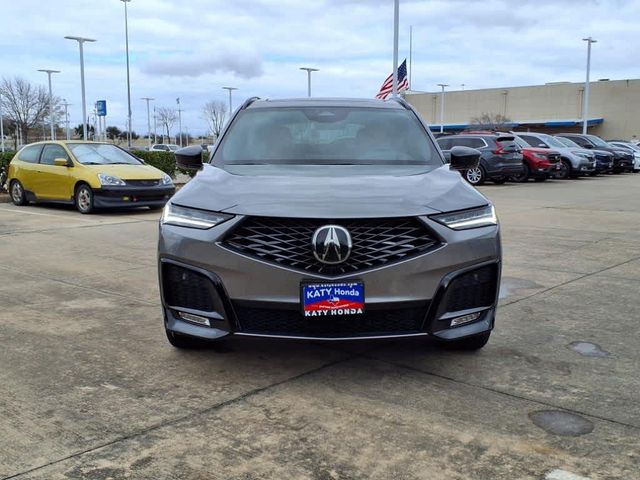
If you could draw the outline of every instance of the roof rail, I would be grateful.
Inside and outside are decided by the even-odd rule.
[[[254,96],[245,100],[241,106],[240,107],[241,110],[246,108],[251,105],[254,101],[259,100],[260,100],[260,97],[256,96]]]

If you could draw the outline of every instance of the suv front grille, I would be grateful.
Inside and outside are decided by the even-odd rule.
[[[361,315],[348,316],[304,317],[298,308],[289,310],[281,309],[258,308],[236,304],[234,307],[241,332],[254,334],[325,338],[335,338],[359,336],[409,335],[421,332],[423,322],[427,311],[428,302],[421,306],[390,309],[368,309]]]
[[[561,160],[561,156],[558,154],[548,154],[548,156],[547,157],[549,162],[553,164],[557,163]]]
[[[394,263],[426,252],[438,247],[441,243],[420,220],[413,218],[325,220],[313,219],[294,219],[263,217],[249,217],[238,226],[221,243],[231,250],[275,264],[306,272],[310,272],[332,276],[352,273]],[[330,224],[336,224],[345,227],[351,235],[353,246],[350,256],[342,263],[335,265],[323,264],[316,259],[312,250],[312,238],[317,228]]]
[[[144,180],[126,180],[125,183],[129,186],[147,186],[145,187],[153,186],[157,186],[160,184],[160,180],[156,179],[146,179]]]

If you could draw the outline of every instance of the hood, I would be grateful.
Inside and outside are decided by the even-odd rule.
[[[587,150],[589,149],[584,149],[584,151],[593,153],[599,155],[604,155],[608,156],[613,157],[613,153],[608,151],[596,149]]]
[[[156,168],[149,165],[131,165],[115,164],[113,165],[83,165],[83,167],[95,171],[96,174],[101,173],[116,176],[124,180],[139,180],[160,179],[164,174],[163,172]]]
[[[363,218],[417,216],[481,206],[489,203],[487,199],[463,180],[459,173],[451,170],[445,165],[429,172],[412,175],[355,175],[351,166],[332,166],[324,169],[324,175],[236,175],[205,163],[202,170],[172,198],[171,202],[178,205],[242,215],[272,216],[308,218]]]

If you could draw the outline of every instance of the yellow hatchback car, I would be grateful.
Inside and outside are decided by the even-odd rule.
[[[121,148],[107,143],[76,141],[53,141],[34,143],[23,147],[10,162],[7,179],[7,185],[14,205],[24,205],[30,202],[51,202],[75,204],[76,208],[83,214],[91,213],[95,208],[146,207],[153,209],[161,209],[176,190],[170,176],[158,169],[149,165]]]

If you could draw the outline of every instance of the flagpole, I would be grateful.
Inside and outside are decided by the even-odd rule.
[[[410,32],[409,61],[409,88],[407,89],[411,90],[412,88],[412,25],[410,25]]]
[[[392,71],[393,73],[393,79],[392,96],[397,98],[398,90],[398,74],[397,70],[398,64],[398,39],[399,17],[399,0],[394,0],[394,34],[393,67]]]

